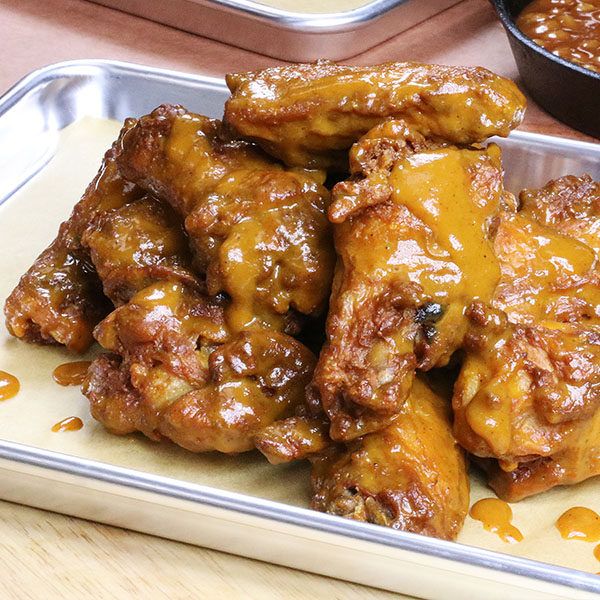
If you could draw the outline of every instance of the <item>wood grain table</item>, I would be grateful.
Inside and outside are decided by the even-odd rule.
[[[402,596],[183,544],[0,501],[0,599],[158,598],[201,598],[205,600],[241,598],[268,600],[272,598],[301,599],[308,598],[380,600]],[[1,0],[0,5],[0,94],[34,69],[63,60],[93,58],[113,59],[213,76],[278,64],[274,59],[189,34],[81,0]],[[401,60],[484,66],[521,83],[502,27],[487,0],[465,0],[443,13],[346,62],[364,64]],[[522,129],[581,139],[591,139],[561,124],[530,102]]]

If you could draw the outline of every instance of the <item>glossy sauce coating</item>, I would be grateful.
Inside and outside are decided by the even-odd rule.
[[[71,416],[64,419],[55,424],[52,428],[52,432],[76,431],[81,429],[83,427],[83,423],[80,418]]]
[[[485,498],[475,503],[471,508],[469,513],[472,518],[481,521],[486,530],[497,534],[504,542],[511,543],[520,543],[523,539],[523,535],[511,522],[513,515],[510,506],[505,502],[496,498]]]
[[[596,542],[600,541],[600,516],[594,511],[585,507],[573,507],[561,515],[557,521],[556,526],[564,539],[575,539],[590,542]],[[593,553],[598,558],[597,547]]]
[[[347,163],[347,149],[372,128],[390,118],[401,119],[427,138],[461,144],[483,141],[492,135],[505,136],[520,123],[525,109],[525,98],[513,82],[493,74],[485,69],[394,62],[366,67],[354,67],[321,60],[316,63],[291,65],[238,74],[229,74],[226,79],[233,96],[226,103],[224,121],[243,136],[255,140],[272,155],[282,159],[288,165],[308,167],[345,167]]]
[[[516,21],[518,28],[536,43],[559,57],[577,64],[593,71],[600,73],[600,0],[535,0],[526,6]]]
[[[0,370],[0,401],[6,400],[15,396],[19,392],[20,386],[19,380],[14,376],[10,374]]]
[[[53,370],[53,378],[56,383],[63,386],[74,386],[82,384],[88,371],[88,368],[91,363],[90,361],[78,361],[61,364]]]

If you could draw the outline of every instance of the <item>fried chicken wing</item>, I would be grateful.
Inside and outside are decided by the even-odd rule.
[[[330,214],[335,221],[335,243],[339,258],[333,287],[327,326],[328,340],[321,354],[311,388],[311,403],[320,401],[331,421],[331,437],[336,440],[348,440],[383,427],[398,413],[411,388],[415,370],[444,365],[461,343],[467,327],[464,311],[473,299],[490,300],[501,273],[491,246],[492,222],[504,200],[499,150],[493,144],[486,149],[428,146],[403,125],[388,123],[384,127],[408,138],[407,144],[386,145],[380,163],[373,168],[372,147],[380,133],[367,135],[364,141],[369,151],[361,155],[358,148],[353,149],[357,162],[363,161],[364,175],[335,186]]]
[[[258,326],[296,332],[297,312],[312,315],[323,311],[329,292],[334,260],[329,221],[325,218],[330,194],[322,185],[324,174],[315,172],[287,171],[251,144],[238,141],[223,141],[220,136],[219,122],[187,112],[180,107],[163,106],[139,121],[123,140],[123,151],[119,159],[119,167],[124,174],[146,189],[166,200],[183,216],[198,270],[206,274],[208,290],[212,294],[225,292],[233,299],[226,315],[232,331],[241,331]]]
[[[129,301],[135,293],[158,281],[179,281],[191,286],[199,286],[201,282],[190,272],[191,257],[183,225],[169,205],[147,196],[132,203],[96,214],[83,232],[81,242],[84,247],[89,249],[91,260],[102,282],[104,293],[117,307]]]
[[[313,508],[336,515],[445,539],[455,539],[467,514],[469,503],[469,482],[465,455],[452,436],[450,407],[447,401],[436,395],[420,380],[416,379],[407,400],[393,422],[383,430],[367,435],[350,443],[347,448],[341,447],[312,459]]]
[[[89,253],[81,244],[81,237],[89,222],[95,215],[103,211],[120,207],[140,197],[143,191],[120,176],[116,168],[115,161],[118,156],[121,138],[134,126],[135,121],[127,120],[118,139],[106,154],[99,172],[76,205],[70,218],[62,224],[55,240],[37,259],[8,298],[4,308],[8,330],[13,336],[37,343],[53,343],[64,344],[72,352],[84,352],[91,344],[93,327],[110,311],[110,303],[103,294],[101,283],[90,260]]]
[[[476,302],[467,313],[472,325],[464,347],[465,359],[454,393],[455,433],[461,445],[479,458],[490,475],[490,485],[506,500],[515,501],[562,483],[573,483],[599,473],[596,437],[600,408],[600,275],[595,251],[583,242],[594,239],[594,187],[588,179],[564,178],[538,191],[530,190],[521,194],[522,210],[517,213],[500,214],[494,247],[503,275],[489,307]],[[590,197],[583,197],[584,189],[592,192]],[[552,200],[552,193],[557,193],[555,204]],[[575,222],[582,215],[582,224]]]
[[[494,252],[501,266],[502,276],[493,298],[493,306],[506,312],[511,321],[522,323],[543,323],[547,321],[600,323],[600,276],[594,251],[587,245],[529,218],[525,212],[514,213],[502,212],[498,219],[498,227],[494,244]]]
[[[243,136],[256,141],[268,152],[290,165],[309,167],[347,167],[347,149],[363,135],[383,120],[391,117],[402,120],[428,138],[460,144],[482,142],[492,135],[505,135],[520,122],[525,109],[525,99],[514,83],[482,68],[452,67],[411,63],[390,63],[366,67],[352,67],[323,60],[313,64],[302,64],[270,68],[253,72],[227,75],[226,80],[232,94],[226,105],[224,119],[227,125]]]
[[[164,411],[160,429],[162,434],[187,449],[197,452],[215,449],[230,454],[254,449],[254,435],[262,428],[293,413],[295,408],[304,401],[304,388],[312,375],[315,359],[311,352],[291,337],[278,332],[256,331],[238,334],[227,343],[214,350],[209,357],[209,368],[210,378],[208,384],[179,398]]]
[[[582,329],[575,325],[555,324],[554,328],[510,323],[504,313],[475,304],[468,313],[475,325],[465,345],[466,357],[456,385],[453,403],[455,415],[454,431],[461,445],[476,456],[496,460],[484,462],[493,474],[490,484],[501,497],[509,501],[515,501],[562,483],[573,483],[599,473],[597,433],[600,421],[600,331]]]
[[[166,201],[184,218],[196,207],[223,177],[239,169],[280,169],[282,168],[253,144],[242,141],[230,141],[222,139],[220,121],[192,113],[180,106],[162,105],[147,115],[140,118],[136,125],[121,139],[118,166],[121,174],[157,197]]]
[[[195,353],[197,366],[176,372],[170,359],[164,363],[132,362],[113,355],[102,355],[92,363],[83,391],[90,401],[93,416],[114,433],[127,433],[138,430],[153,440],[168,439],[193,452],[216,451],[228,453],[244,452],[254,448],[254,434],[271,423],[289,416],[304,399],[303,389],[310,379],[315,360],[314,356],[296,340],[279,332],[257,331],[239,333],[220,346],[199,348]]]

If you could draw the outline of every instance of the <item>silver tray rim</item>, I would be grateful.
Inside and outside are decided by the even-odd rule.
[[[286,30],[308,33],[337,33],[360,28],[386,15],[391,11],[415,0],[372,0],[368,3],[350,10],[324,13],[298,12],[274,7],[251,0],[185,0],[195,4],[214,7],[220,10],[224,10]],[[457,5],[461,0],[454,0]],[[91,0],[100,2],[103,0]]]
[[[185,500],[202,505],[320,532],[329,533],[378,545],[382,548],[405,550],[413,554],[433,557],[553,584],[575,590],[600,592],[600,579],[596,575],[531,559],[518,557],[463,544],[390,529],[372,524],[358,522],[300,507],[145,472],[0,439],[0,458],[16,465],[26,465],[43,469],[49,473],[64,473],[76,477],[151,493],[158,497]],[[0,119],[21,100],[38,87],[58,78],[96,75],[101,72],[110,76],[153,77],[167,80],[174,84],[196,84],[199,89],[214,88],[223,91],[227,89],[222,79],[120,61],[99,59],[90,60],[83,59],[54,63],[32,71],[0,96]],[[515,130],[509,137],[513,140],[526,139],[542,146],[553,142],[573,148],[598,150],[598,144]],[[14,194],[14,189],[0,204]]]

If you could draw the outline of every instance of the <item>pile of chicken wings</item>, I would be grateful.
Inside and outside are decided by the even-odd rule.
[[[587,177],[567,176],[515,197],[504,189],[500,148],[486,139],[506,135],[521,122],[526,100],[513,83],[484,69],[398,63],[358,68],[322,61],[227,76],[230,93],[221,122],[168,104],[140,118],[127,120],[96,175],[54,240],[22,278],[4,305],[8,330],[15,336],[36,343],[62,344],[77,354],[96,340],[106,352],[94,359],[82,388],[95,419],[116,435],[139,431],[155,441],[169,440],[191,451],[237,453],[258,448],[272,464],[307,458],[312,462],[313,508],[329,513],[447,539],[456,539],[469,507],[468,453],[484,468],[496,493],[510,501],[600,473],[600,186]]]

